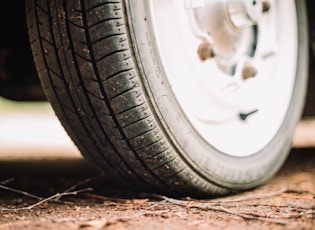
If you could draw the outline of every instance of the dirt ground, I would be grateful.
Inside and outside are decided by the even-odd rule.
[[[0,160],[0,173],[1,177],[0,190],[0,229],[80,229],[84,230],[105,229],[246,229],[315,229],[315,149],[295,149],[277,176],[265,185],[253,191],[222,198],[203,200],[195,200],[190,198],[176,199],[149,194],[143,194],[118,189],[103,181],[96,170],[80,158],[72,157],[41,159]]]
[[[188,198],[174,199],[153,194],[143,194],[116,188],[99,176],[99,172],[92,167],[88,162],[84,161],[54,116],[52,110],[45,111],[41,108],[40,117],[37,109],[31,113],[27,105],[27,112],[21,110],[20,109],[0,114],[0,229],[15,229],[20,230],[35,229],[65,229],[69,230],[130,229],[236,229],[315,229],[315,148],[299,149],[294,149],[291,153],[289,158],[279,173],[265,185],[253,191],[222,198],[199,200]],[[294,140],[295,146],[313,146],[314,142],[310,137],[315,135],[306,130],[315,130],[315,128],[305,129],[310,126],[309,120],[298,127]]]

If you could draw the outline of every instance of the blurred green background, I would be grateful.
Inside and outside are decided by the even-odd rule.
[[[52,112],[52,110],[51,105],[47,102],[19,102],[10,100],[0,97],[0,113],[15,112],[34,112],[38,111],[43,112]]]

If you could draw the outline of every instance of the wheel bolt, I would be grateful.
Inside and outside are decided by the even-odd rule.
[[[205,42],[201,44],[198,49],[198,53],[201,60],[204,61],[211,58],[215,57],[215,52],[212,44],[208,43],[209,42]]]
[[[269,0],[264,0],[263,3],[263,13],[268,13],[269,12],[271,8],[271,4]]]
[[[248,80],[247,79],[255,77],[258,73],[257,69],[250,63],[248,62],[247,61],[244,65],[242,72],[242,76],[244,80]]]

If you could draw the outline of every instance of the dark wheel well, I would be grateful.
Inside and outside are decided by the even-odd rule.
[[[15,100],[47,100],[44,94],[34,66],[27,30],[25,16],[25,4],[23,0],[18,1],[5,1],[1,3],[0,14],[0,27],[1,31],[0,42],[0,96]]]

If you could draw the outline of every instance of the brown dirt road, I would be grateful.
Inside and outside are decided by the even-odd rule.
[[[38,131],[32,123],[29,116],[26,120],[26,127],[13,121],[8,130],[15,130],[13,140],[8,132],[0,134],[0,229],[16,229],[20,230],[35,229],[70,229],[87,230],[110,229],[225,229],[315,229],[315,149],[295,149],[279,173],[265,185],[253,191],[223,198],[200,200],[185,198],[179,200],[148,194],[142,194],[116,189],[110,184],[98,177],[99,173],[92,166],[82,159],[74,146],[66,138],[59,127],[53,122],[49,133],[41,131],[41,127],[49,124],[48,120],[43,119]],[[25,141],[24,136],[31,131],[34,142],[30,140]],[[64,192],[82,190],[77,195]],[[22,139],[15,139],[17,134],[21,134]],[[1,127],[8,124],[8,116],[6,122]],[[1,117],[0,122],[5,120]],[[53,131],[54,137],[50,136]],[[14,189],[18,191],[8,191]]]
[[[93,191],[84,191],[76,195],[63,194],[68,188],[87,179],[98,175],[97,171],[80,158],[65,158],[61,159],[17,161],[1,160],[0,165],[1,185],[29,193],[25,195],[4,189],[0,189],[0,230],[5,229],[89,229],[93,230],[100,229],[246,229],[314,229],[315,225],[315,149],[306,149],[304,150],[294,150],[283,168],[270,182],[256,190],[220,199],[198,200],[186,198],[178,200],[147,194],[134,193],[121,190],[114,190],[112,186],[103,182],[101,178],[91,179],[80,186],[74,186],[73,190],[93,188]],[[58,194],[59,202],[51,198],[46,202],[40,203],[41,199]],[[36,198],[30,198],[32,194]]]

